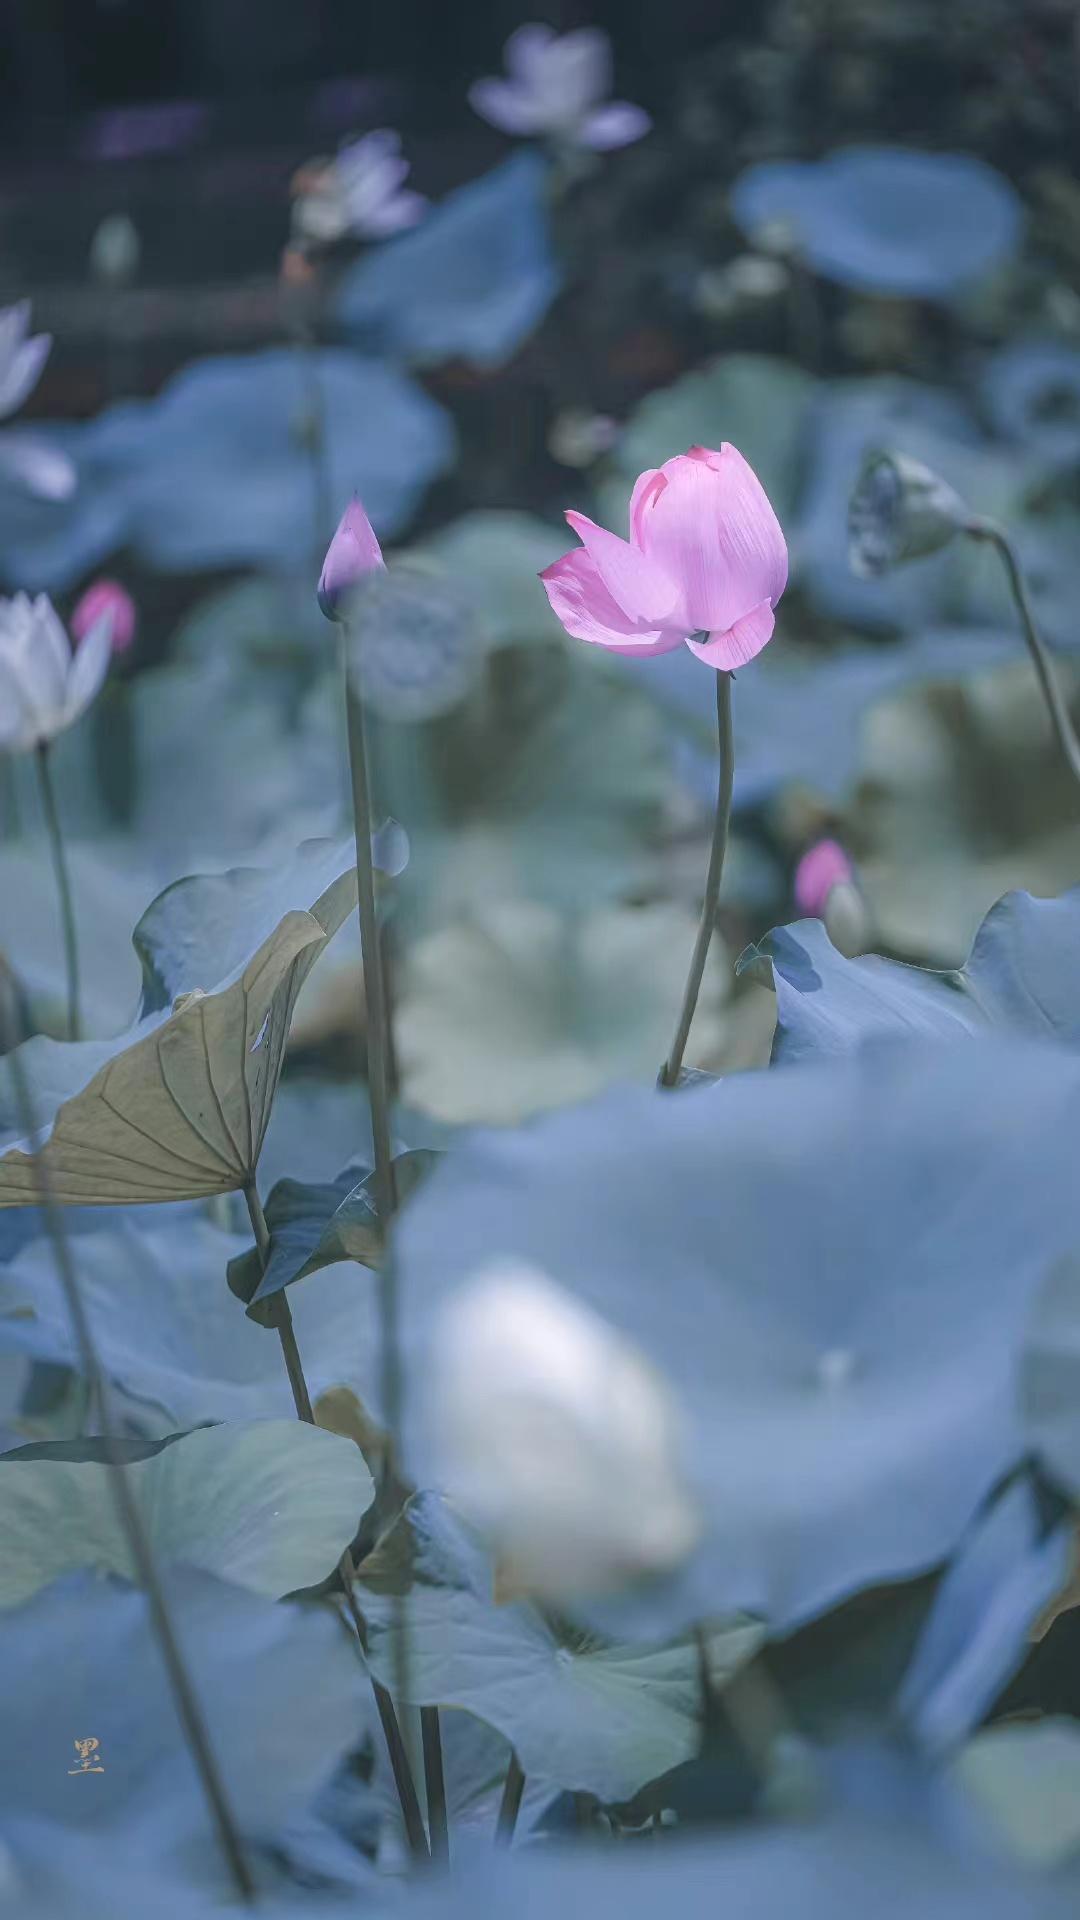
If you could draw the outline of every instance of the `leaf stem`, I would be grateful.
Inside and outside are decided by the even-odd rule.
[[[50,845],[61,915],[67,982],[67,1024],[69,1040],[79,1040],[81,1032],[79,960],[75,916],[65,849],[52,777],[48,742],[38,742],[35,753],[42,804]]]
[[[719,893],[729,832],[734,772],[734,752],[731,703],[731,672],[719,669],[716,674],[717,724],[720,762],[717,805],[700,923],[673,1045],[659,1077],[659,1085],[666,1088],[677,1086],[705,968],[708,951],[715,925]]]
[[[69,1312],[90,1397],[98,1410],[102,1440],[118,1515],[141,1583],[146,1593],[152,1625],[160,1648],[180,1723],[197,1771],[222,1851],[239,1895],[246,1903],[255,1901],[256,1888],[243,1840],[218,1765],[198,1696],[183,1657],[150,1540],[132,1492],[114,1432],[109,1384],[100,1362],[67,1239],[43,1160],[35,1160],[39,1196],[57,1273]],[[20,1036],[13,979],[5,965],[0,982],[5,1047],[23,1134],[30,1136],[38,1131],[33,1102],[18,1046]]]
[[[385,1738],[409,1847],[415,1858],[427,1861],[429,1851],[416,1789],[395,1708],[389,1692],[369,1673],[376,1705]],[[282,1349],[297,1417],[307,1424],[316,1425],[311,1399],[299,1352],[285,1288],[271,1296],[275,1326]],[[356,1571],[349,1548],[345,1548],[338,1565],[350,1617],[363,1653],[367,1655],[368,1641],[367,1628],[356,1597]],[[265,1272],[270,1246],[269,1230],[255,1182],[251,1179],[242,1188],[260,1261]]]
[[[993,545],[1002,560],[1041,691],[1059,745],[1074,778],[1080,783],[1080,746],[1063,696],[1057,682],[1051,658],[1037,629],[1024,577],[1013,543],[1000,524],[988,519],[972,518],[964,529],[971,538]]]
[[[520,1809],[526,1778],[516,1753],[512,1751],[496,1824],[496,1845],[509,1846],[512,1840]]]

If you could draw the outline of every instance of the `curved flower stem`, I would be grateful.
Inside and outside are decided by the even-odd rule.
[[[717,806],[700,923],[673,1045],[659,1077],[659,1086],[667,1088],[677,1087],[687,1043],[704,973],[708,951],[715,925],[718,900],[729,831],[734,775],[734,752],[731,703],[731,672],[719,669],[716,674],[717,720],[720,764]]]
[[[370,1674],[374,1698],[384,1734],[409,1846],[414,1857],[425,1861],[430,1857],[419,1803],[398,1718],[389,1691]],[[285,1288],[273,1296],[274,1322],[280,1340],[298,1419],[315,1426],[316,1422],[296,1339]],[[338,1564],[348,1609],[363,1653],[367,1655],[368,1632],[355,1593],[356,1571],[350,1550],[346,1548]],[[254,1180],[247,1181],[242,1189],[261,1263],[265,1266],[270,1246],[269,1229]]]
[[[68,1008],[67,1021],[69,1040],[78,1040],[81,1034],[79,964],[75,916],[66,856],[49,761],[49,746],[47,742],[38,742],[35,753],[43,811],[49,838],[60,906],[66,967]]]
[[[991,544],[1001,557],[1045,704],[1061,750],[1075,779],[1080,783],[1080,745],[1055,675],[1051,658],[1037,629],[1021,567],[1012,543],[1002,526],[990,520],[972,519],[965,528],[970,537]]]
[[[71,1320],[90,1400],[97,1407],[102,1441],[115,1503],[131,1557],[145,1592],[153,1630],[159,1646],[179,1720],[197,1772],[217,1836],[238,1893],[244,1902],[255,1901],[256,1888],[245,1846],[212,1745],[209,1730],[177,1636],[154,1550],[129,1482],[112,1417],[109,1383],[99,1358],[67,1238],[44,1163],[38,1159],[36,1166],[40,1201],[57,1274]],[[37,1131],[37,1116],[18,1046],[22,1028],[14,980],[5,965],[0,976],[0,1039],[12,1079],[21,1132],[30,1137]]]

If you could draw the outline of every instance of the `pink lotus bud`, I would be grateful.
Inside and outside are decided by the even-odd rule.
[[[108,620],[111,651],[115,654],[128,651],[134,639],[137,620],[135,604],[129,593],[116,580],[102,579],[92,584],[81,596],[71,615],[70,628],[74,640],[79,644],[100,621]]]
[[[347,618],[349,594],[366,574],[384,566],[380,545],[359,498],[354,495],[342,517],[328,549],[318,584],[317,597],[321,611],[330,620],[341,621]]]
[[[568,633],[620,653],[643,658],[672,651],[684,643],[709,666],[729,671],[747,664],[768,643],[775,625],[774,609],[787,583],[787,547],[774,511],[754,471],[731,444],[713,450],[697,446],[638,477],[629,506],[629,542],[573,511],[565,516],[583,544],[541,573],[551,606]]]
[[[812,846],[800,859],[794,877],[794,898],[800,914],[805,917],[823,918],[829,895],[835,886],[851,884],[854,877],[852,865],[844,850],[835,839],[824,839]]]

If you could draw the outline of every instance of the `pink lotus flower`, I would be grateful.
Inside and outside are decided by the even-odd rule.
[[[547,137],[555,141],[601,151],[616,149],[638,140],[650,129],[651,121],[645,110],[628,102],[606,100],[613,79],[609,37],[600,29],[584,28],[559,36],[548,25],[526,24],[512,34],[503,48],[508,77],[479,79],[469,90],[469,100],[475,111],[498,128],[514,135]]]
[[[629,506],[629,543],[578,513],[568,511],[565,518],[584,543],[552,564],[540,574],[554,612],[568,633],[623,654],[650,657],[685,645],[713,668],[729,670],[745,665],[767,644],[775,625],[774,609],[787,583],[787,548],[780,525],[757,476],[736,449],[725,442],[718,451],[697,446],[638,477]]]
[[[101,579],[90,586],[79,599],[71,615],[70,630],[76,642],[81,642],[100,621],[108,620],[111,651],[115,654],[126,651],[133,642],[136,626],[136,608],[131,596],[117,581]]]
[[[793,888],[795,901],[801,916],[823,918],[830,893],[836,886],[851,884],[854,878],[852,865],[845,851],[835,839],[823,839],[809,848],[797,864]]]
[[[354,495],[344,513],[327,551],[317,589],[317,598],[321,611],[329,620],[344,620],[347,616],[348,596],[364,575],[384,565],[381,548],[359,497]]]

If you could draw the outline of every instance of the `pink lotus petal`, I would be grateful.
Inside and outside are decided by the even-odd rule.
[[[668,483],[660,469],[646,469],[639,477],[634,486],[629,507],[629,526],[631,543],[640,548],[644,547],[644,520],[648,510]]]
[[[55,501],[66,500],[73,494],[78,483],[77,472],[70,458],[58,449],[28,433],[5,430],[0,436],[0,474],[10,475],[37,497]]]
[[[722,634],[730,630],[765,599],[775,607],[787,580],[787,548],[772,506],[753,471],[735,448],[726,443],[718,450],[696,448],[665,463],[661,470],[667,483],[641,521],[643,550],[682,588],[687,627]]]
[[[679,631],[649,629],[629,617],[612,597],[592,557],[585,550],[576,549],[560,558],[540,574],[552,608],[563,627],[573,636],[629,656],[647,657],[672,651],[681,644],[683,636]]]
[[[115,653],[126,651],[133,642],[136,626],[136,609],[130,594],[115,580],[101,579],[91,585],[79,599],[70,617],[69,626],[74,640],[80,644],[100,621],[108,620],[111,650]]]
[[[730,671],[746,665],[763,649],[772,635],[775,625],[775,614],[769,602],[764,600],[725,632],[711,634],[706,643],[688,639],[687,644],[695,655],[712,667]]]
[[[636,142],[651,130],[652,122],[645,110],[628,102],[614,101],[589,113],[580,130],[580,136],[583,144],[597,151],[612,151]]]
[[[368,233],[374,237],[386,237],[413,227],[424,217],[429,204],[427,197],[410,189],[396,194],[387,202],[367,216],[366,225]]]
[[[527,23],[515,30],[506,41],[503,52],[507,70],[518,79],[526,82],[534,72],[540,59],[553,46],[557,37],[553,28],[546,24]]]
[[[851,862],[843,848],[833,839],[825,839],[812,846],[801,858],[796,869],[793,888],[795,901],[801,916],[822,918],[830,893],[836,885],[851,883],[854,876]]]
[[[543,116],[534,97],[517,84],[489,77],[473,83],[468,90],[468,100],[475,112],[500,130],[513,134],[532,135],[542,130]]]
[[[632,621],[655,627],[679,626],[678,609],[679,594],[674,582],[659,565],[637,548],[578,512],[568,511],[564,518],[581,539],[614,601]]]
[[[347,619],[349,593],[365,574],[384,565],[381,547],[359,498],[354,495],[341,519],[327,552],[317,589],[319,608],[329,620]]]

